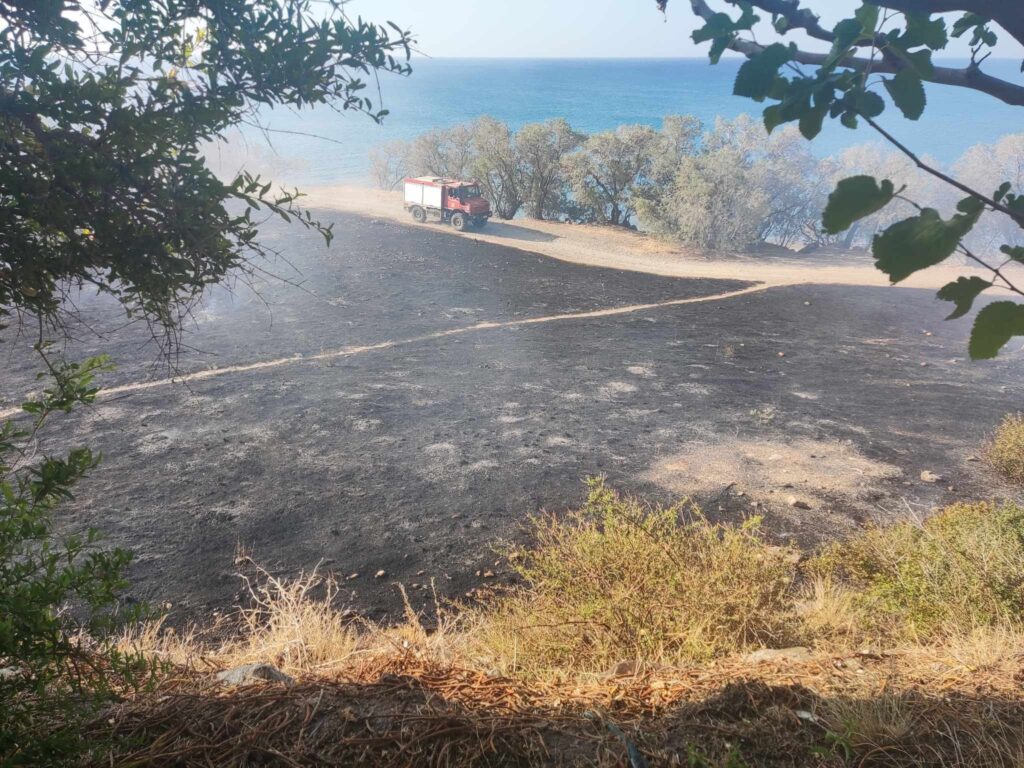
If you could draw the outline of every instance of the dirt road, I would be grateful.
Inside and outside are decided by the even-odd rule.
[[[436,227],[417,227],[320,210],[337,224],[335,243],[328,251],[316,236],[277,223],[267,227],[266,241],[286,253],[296,272],[283,262],[269,267],[299,284],[263,280],[257,297],[245,289],[214,292],[188,332],[176,383],[152,365],[156,353],[141,326],[119,327],[124,319],[107,301],[82,299],[83,320],[108,336],[81,335],[70,356],[110,351],[119,364],[98,407],[63,418],[38,449],[53,452],[84,443],[104,452],[104,462],[61,515],[63,530],[94,525],[138,554],[132,573],[136,596],[172,605],[173,621],[233,602],[240,588],[232,563],[238,546],[279,574],[321,564],[342,576],[352,608],[379,618],[400,609],[395,581],[410,585],[417,608],[426,604],[430,579],[449,597],[507,577],[491,547],[496,540],[518,536],[528,515],[578,503],[584,476],[604,472],[619,488],[664,500],[694,493],[715,517],[763,513],[773,537],[815,541],[874,519],[921,513],[958,497],[1008,492],[975,460],[980,438],[1008,411],[1019,409],[1020,351],[980,365],[964,361],[966,323],[942,323],[946,309],[929,291],[825,284],[769,285],[733,279],[689,279],[575,264],[522,250],[560,243],[523,241],[510,248]],[[29,340],[14,339],[4,352],[0,408],[11,407],[36,384]],[[937,484],[920,480],[924,468],[944,476]],[[810,509],[791,506],[791,495]]]
[[[777,285],[817,284],[872,286],[888,286],[888,278],[873,266],[870,257],[829,254],[814,255],[790,253],[784,249],[768,250],[755,254],[713,254],[668,243],[657,238],[618,228],[520,219],[510,222],[492,219],[484,229],[453,235],[540,253],[563,262],[676,277],[748,280]],[[352,186],[323,186],[304,189],[311,205],[344,213],[352,213],[408,224],[411,218],[403,211],[401,194]],[[957,266],[940,265],[918,273],[901,283],[901,287],[937,289],[960,276],[975,274],[989,278],[990,274],[974,269]],[[450,230],[437,222],[426,226]]]

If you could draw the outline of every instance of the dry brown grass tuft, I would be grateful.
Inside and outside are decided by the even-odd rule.
[[[291,674],[318,671],[342,664],[359,648],[359,638],[352,616],[337,606],[338,585],[333,576],[319,574],[317,569],[290,580],[280,579],[259,568],[258,582],[246,579],[251,604],[240,612],[240,626],[233,639],[215,651],[213,657],[221,666],[233,666],[255,662],[268,662]]]
[[[1024,414],[1009,414],[1004,419],[993,435],[987,447],[986,454],[988,460],[997,471],[1010,481],[1020,484],[1024,484]]]

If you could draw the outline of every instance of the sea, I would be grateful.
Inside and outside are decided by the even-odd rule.
[[[374,146],[397,139],[408,140],[430,129],[444,129],[488,114],[515,127],[563,116],[580,132],[599,132],[627,124],[659,125],[666,114],[692,114],[711,125],[717,117],[732,118],[744,113],[759,117],[762,105],[732,94],[732,87],[741,59],[724,59],[714,67],[705,59],[450,59],[416,58],[410,76],[385,75],[367,80],[367,94],[390,112],[379,124],[363,114],[320,108],[305,111],[265,110],[257,117],[264,131],[251,126],[217,151],[224,164],[250,163],[297,185],[360,183],[369,180],[369,153]],[[920,121],[908,121],[890,104],[879,122],[913,150],[949,165],[974,144],[992,142],[1006,134],[1024,131],[1024,111],[967,89],[927,84],[928,107]],[[830,120],[822,134],[812,144],[813,152],[824,157],[847,147],[880,140],[867,125],[851,131]],[[984,67],[989,73],[1024,83],[1019,60],[988,60]],[[940,63],[955,66],[965,62],[949,60]]]

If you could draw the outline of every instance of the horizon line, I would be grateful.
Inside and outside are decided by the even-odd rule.
[[[484,55],[474,56],[444,55],[433,55],[418,53],[414,53],[410,58],[414,59],[453,60],[610,60],[699,60],[708,61],[707,55],[665,56],[639,56],[633,55],[611,56],[560,56],[556,55],[526,56],[507,55],[495,56]],[[1022,57],[1018,55],[990,56],[988,61],[998,61],[1019,62]],[[935,61],[952,60],[962,60],[969,61],[970,57],[966,55],[933,56]],[[746,60],[746,57],[740,54],[726,52],[721,59]]]

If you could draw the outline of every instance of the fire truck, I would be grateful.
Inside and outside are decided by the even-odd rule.
[[[405,197],[404,207],[418,224],[425,222],[429,216],[436,216],[442,223],[450,223],[453,228],[459,231],[463,231],[468,228],[483,228],[492,214],[489,202],[481,196],[479,183],[472,181],[463,181],[425,176],[404,179]]]

